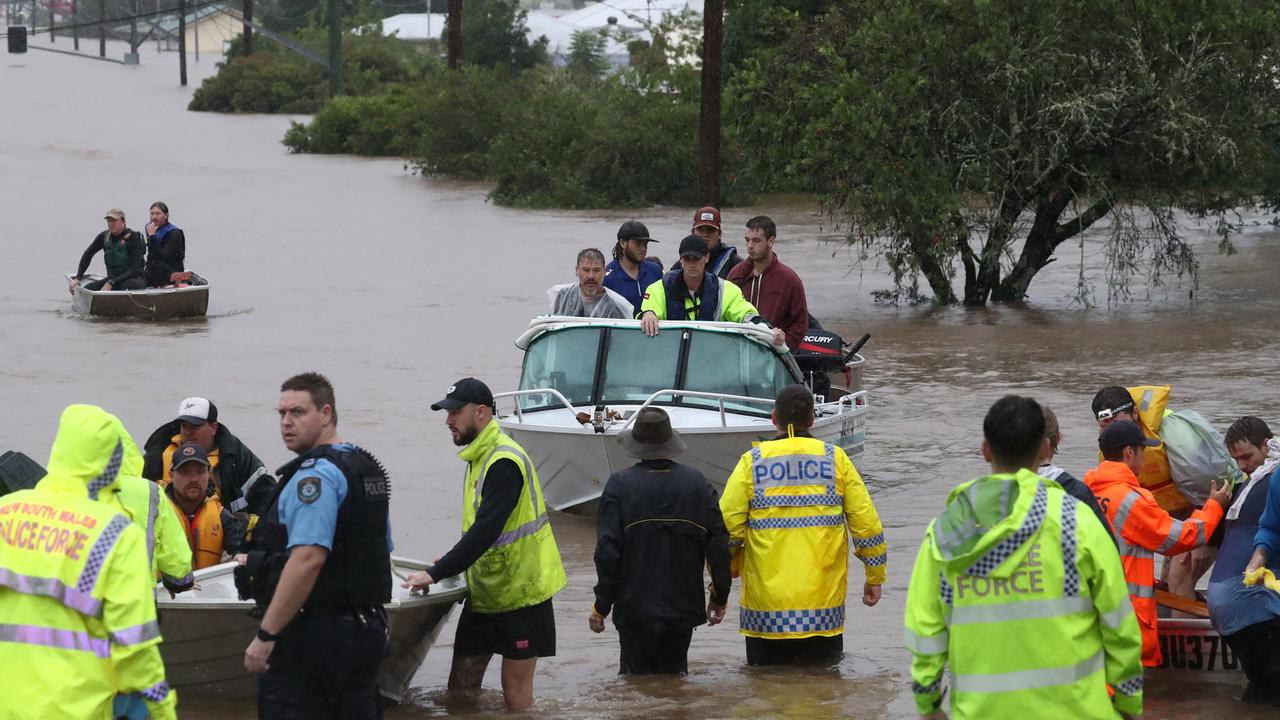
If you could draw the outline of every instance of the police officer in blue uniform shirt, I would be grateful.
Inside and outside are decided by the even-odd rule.
[[[245,669],[258,674],[258,718],[313,720],[381,717],[377,686],[377,669],[387,650],[387,628],[383,604],[391,598],[390,538],[388,512],[389,486],[385,470],[367,451],[339,439],[336,432],[337,415],[333,387],[321,374],[303,372],[282,384],[279,408],[281,433],[286,447],[300,455],[278,472],[281,481],[245,565],[236,572],[240,594],[254,598],[262,619],[257,635],[245,652]]]

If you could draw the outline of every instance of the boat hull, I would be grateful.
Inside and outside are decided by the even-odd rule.
[[[77,314],[102,318],[160,320],[200,317],[206,316],[209,299],[209,284],[194,273],[192,279],[198,279],[201,284],[183,287],[155,288],[133,291],[93,291],[78,285],[73,291],[73,308]]]
[[[498,419],[500,426],[528,452],[538,471],[546,503],[555,510],[592,516],[609,475],[635,465],[637,460],[623,453],[616,436],[623,430],[620,423],[595,433],[589,425],[575,428],[537,422],[539,413],[525,413],[522,418],[511,416]],[[672,425],[689,448],[676,459],[700,470],[719,493],[743,454],[751,449],[753,443],[771,439],[778,433],[769,419],[762,417],[738,421],[746,424],[720,426],[719,414],[713,411],[671,410]],[[817,417],[811,431],[815,438],[841,446],[854,461],[863,453],[865,445],[866,412],[856,411]],[[618,412],[631,412],[634,408],[620,408]]]
[[[1245,679],[1240,661],[1207,619],[1180,619],[1160,618],[1158,626],[1158,635],[1163,658],[1161,666],[1146,669],[1148,674],[1180,681],[1242,683]]]
[[[170,599],[162,587],[157,590],[158,615],[163,641],[160,647],[169,684],[181,694],[240,698],[256,696],[256,677],[244,670],[244,652],[253,638],[259,623],[248,615],[254,603],[238,599],[231,576],[236,563],[226,563],[196,572],[196,582],[202,588]],[[379,689],[384,696],[399,702],[407,692],[413,678],[443,628],[454,607],[467,596],[466,587],[461,578],[448,578],[425,596],[410,595],[399,587],[399,580],[393,577],[393,600],[387,606],[389,641],[388,656],[379,668]],[[424,563],[394,557],[395,567],[403,572],[424,569]]]

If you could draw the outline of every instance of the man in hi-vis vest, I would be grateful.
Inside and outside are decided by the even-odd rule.
[[[463,495],[462,539],[430,568],[410,575],[402,587],[423,588],[438,580],[465,572],[470,594],[459,620],[448,687],[452,690],[478,690],[493,653],[503,656],[501,676],[506,706],[514,711],[527,709],[533,702],[533,678],[538,657],[555,656],[555,628],[551,598],[566,585],[566,576],[552,531],[536,471],[524,450],[501,430],[493,418],[494,398],[487,385],[475,378],[464,378],[449,388],[445,398],[432,405],[432,410],[447,410],[446,423],[467,467]]]

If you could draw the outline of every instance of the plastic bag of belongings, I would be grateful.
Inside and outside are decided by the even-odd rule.
[[[1183,410],[1166,415],[1161,422],[1159,434],[1164,444],[1169,464],[1171,478],[1181,492],[1199,506],[1203,505],[1208,497],[1211,481],[1229,479],[1233,484],[1244,479],[1243,475],[1227,450],[1223,436],[1201,415],[1195,411]]]

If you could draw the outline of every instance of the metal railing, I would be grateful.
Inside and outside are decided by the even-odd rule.
[[[510,398],[514,400],[515,415],[518,422],[523,424],[523,416],[524,410],[517,399],[521,397],[539,395],[552,395],[569,414],[576,423],[577,421],[577,412],[571,402],[560,392],[553,388],[530,388],[532,389],[518,390],[494,394],[495,407],[499,398]],[[538,412],[543,412],[547,408],[540,408]],[[582,429],[587,430],[586,426],[579,424]],[[557,409],[554,405],[549,409]]]
[[[774,406],[774,400],[770,398],[760,398],[719,393],[687,390],[663,389],[651,394],[622,426],[624,430],[632,424],[641,412],[655,402],[657,398],[665,396],[680,397],[695,397],[716,400],[722,427],[727,427],[725,404],[726,401],[763,405],[769,407]]]

